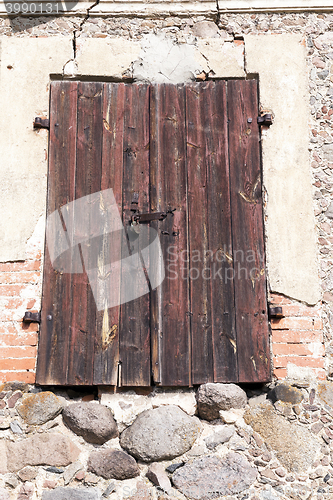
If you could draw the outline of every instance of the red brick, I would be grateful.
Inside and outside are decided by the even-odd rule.
[[[19,272],[21,273],[16,272],[10,273],[12,272],[1,272],[0,275],[0,283],[4,284],[17,283],[37,283],[40,278],[40,273],[26,271],[28,272]]]
[[[273,304],[281,305],[286,304],[291,304],[291,300],[285,297],[275,294],[271,294],[270,297],[270,302]]]
[[[39,329],[39,324],[37,323],[25,323],[22,321],[20,322],[19,323],[19,329],[20,331],[31,332],[37,332]]]
[[[1,285],[0,288],[0,296],[20,296],[21,291],[26,288],[24,285],[20,285],[10,284],[8,285]]]
[[[316,308],[312,307],[312,308],[304,306],[305,305],[299,305],[289,304],[291,305],[286,305],[282,306],[282,309],[284,316],[289,317],[297,316],[316,317],[320,317],[321,313],[321,312],[320,308]]]
[[[1,343],[2,335],[2,334],[13,333],[17,333],[18,329],[15,324],[12,323],[14,322],[2,322],[4,323],[0,323],[0,341]]]
[[[0,359],[11,358],[15,358],[19,359],[24,358],[29,358],[36,357],[37,353],[36,347],[34,346],[22,346],[16,347],[18,346],[0,346]]]
[[[27,310],[28,309],[32,309],[36,303],[36,300],[35,299],[31,299],[31,301],[30,299],[26,305]]]
[[[5,307],[7,309],[15,309],[23,306],[25,302],[26,301],[24,301],[18,297],[14,298],[12,298],[5,301],[3,307]]]
[[[4,359],[0,360],[0,369],[3,370],[27,370],[34,369],[35,367],[35,362],[36,362],[35,358],[25,358],[23,359]]]
[[[273,343],[297,343],[318,342],[323,342],[323,332],[320,330],[272,330],[272,339]]]
[[[30,261],[20,262],[0,263],[0,272],[12,272],[33,271],[40,270],[41,264],[41,262],[37,260],[28,260]]]
[[[285,378],[287,375],[287,369],[285,368],[276,368],[273,373],[276,378],[281,379]]]
[[[289,362],[297,366],[303,367],[316,368],[324,368],[324,357],[315,358],[308,356],[277,356],[273,358],[274,363],[274,367],[278,368],[282,367],[286,367]]]
[[[304,356],[311,355],[312,353],[306,344],[298,344],[277,343],[273,344],[273,354],[276,355],[291,355]]]
[[[322,329],[322,320],[319,318],[315,318],[291,317],[292,318],[271,319],[271,325],[272,329],[296,329],[307,330]]]
[[[37,337],[37,333],[35,332],[31,332],[25,333],[26,332],[19,334],[8,334],[0,335],[0,345],[9,346],[36,346],[38,338]]]
[[[321,369],[317,369],[316,372],[316,378],[320,380],[326,380],[327,377],[326,374],[325,370]]]
[[[10,382],[14,381],[23,382],[27,383],[32,384],[35,382],[35,373],[31,371],[0,371],[0,380],[3,382]]]

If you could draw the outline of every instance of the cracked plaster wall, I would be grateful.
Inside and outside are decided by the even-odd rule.
[[[0,179],[2,203],[0,261],[25,259],[25,243],[31,234],[39,217],[45,211],[47,158],[47,131],[34,132],[32,127],[33,117],[48,113],[48,96],[50,75],[109,77],[118,80],[130,77],[139,80],[177,83],[201,77],[229,78],[246,76],[244,65],[244,44],[227,37],[219,38],[213,36],[197,38],[189,34],[179,38],[174,35],[148,34],[140,41],[121,38],[77,38],[77,33],[83,30],[84,21],[79,23],[72,37],[28,38],[1,37],[0,97],[2,106],[0,148],[2,152]],[[274,112],[276,122],[266,134],[263,142],[264,182],[267,193],[267,240],[269,280],[273,290],[311,304],[315,303],[320,299],[316,262],[316,252],[308,155],[307,157],[308,111],[305,97],[306,83],[305,55],[301,43],[301,36],[264,37],[249,36],[245,38],[245,56],[248,71],[259,74],[261,97],[264,104]],[[285,115],[289,109],[285,104],[286,96],[298,115],[297,134],[286,125]],[[276,56],[278,51],[288,48],[288,63]],[[258,58],[258,53],[266,54],[264,58]],[[295,231],[295,224],[301,230]]]

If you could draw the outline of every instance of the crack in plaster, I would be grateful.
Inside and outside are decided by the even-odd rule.
[[[86,22],[89,18],[91,9],[92,9],[100,3],[100,0],[96,0],[95,3],[88,7],[86,14],[80,25],[78,29],[74,31],[73,35],[73,39],[72,42],[73,46],[74,60],[76,59],[77,48],[76,44],[77,34],[81,32],[82,32],[83,27]]]

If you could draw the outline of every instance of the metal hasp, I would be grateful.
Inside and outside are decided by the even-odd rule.
[[[272,125],[273,121],[272,119],[272,115],[270,114],[264,114],[263,116],[259,116],[257,119],[258,124],[261,125],[268,126]]]
[[[45,119],[40,117],[36,117],[33,124],[35,129],[48,129],[48,131],[50,127],[50,123],[49,119]]]
[[[282,309],[282,307],[273,307],[269,306],[268,313],[269,311],[269,317],[272,318],[283,318],[284,316]]]
[[[163,220],[167,217],[167,213],[165,212],[153,212],[151,213],[146,213],[136,214],[132,216],[131,221],[137,223],[146,223],[152,221],[159,220]]]
[[[23,322],[28,323],[37,322],[35,323],[40,323],[41,319],[41,313],[39,312],[34,312],[26,311],[23,320]]]

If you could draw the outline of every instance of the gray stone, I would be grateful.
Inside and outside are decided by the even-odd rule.
[[[330,219],[333,219],[333,202],[331,202],[327,209],[325,213],[325,216]],[[333,158],[333,151],[332,153],[332,160]]]
[[[185,453],[192,447],[199,433],[201,426],[200,421],[195,417],[190,417],[177,406],[170,405],[144,411],[138,416],[132,425],[123,431],[120,438],[120,445],[135,457],[146,462],[172,459]]]
[[[42,496],[42,500],[100,500],[101,496],[100,491],[96,488],[70,488],[58,487],[51,491],[43,491]]]
[[[66,486],[72,480],[76,473],[83,469],[83,465],[79,462],[74,462],[68,466],[64,472],[63,476],[64,480],[64,485]]]
[[[210,21],[202,21],[195,23],[192,29],[192,31],[195,36],[204,38],[217,37],[219,36],[219,29],[217,25],[214,22]]]
[[[195,500],[209,500],[220,496],[236,494],[246,489],[256,480],[257,472],[244,457],[236,453],[230,453],[221,459],[216,456],[212,456],[199,458],[179,469],[173,474],[172,479],[173,484],[186,496]]]
[[[303,394],[299,389],[295,388],[288,384],[284,383],[280,383],[273,388],[268,394],[268,398],[274,403],[277,401],[281,401],[286,403],[299,404],[303,399]]]
[[[60,414],[65,404],[65,400],[56,396],[51,392],[46,391],[35,394],[25,394],[16,407],[18,413],[25,422],[30,425],[41,425],[54,418]]]
[[[122,480],[132,478],[137,476],[141,473],[134,458],[123,451],[112,449],[103,449],[101,450],[91,452],[88,462],[88,471],[92,472],[106,479],[117,479]]]
[[[333,144],[325,144],[322,146],[322,150],[324,154],[324,159],[325,159],[330,162],[333,162]],[[333,216],[331,217],[327,214],[328,210],[330,209],[331,205],[330,205],[325,213],[326,217],[333,218]],[[332,204],[333,202],[331,203]]]
[[[18,486],[19,482],[18,478],[14,475],[16,474],[8,474],[5,480],[5,485],[15,489]]]
[[[171,483],[166,473],[164,468],[161,464],[157,463],[153,463],[149,468],[147,472],[146,477],[155,485],[167,492],[171,489]]]
[[[110,494],[116,490],[116,483],[114,482],[110,482],[105,491],[103,492],[102,497],[103,497],[107,498]]]
[[[80,451],[72,441],[66,436],[56,433],[48,434],[36,434],[29,438],[20,441],[12,442],[7,441],[7,467],[10,472],[15,472],[28,465],[32,466],[39,465],[66,466],[75,461],[79,455]]]
[[[200,386],[197,392],[198,413],[201,418],[211,421],[219,418],[219,410],[229,410],[233,408],[239,409],[245,407],[247,400],[246,393],[238,386],[234,384],[208,383]]]
[[[10,423],[10,427],[11,431],[15,434],[23,434],[23,431],[19,423],[15,420],[11,422]]]
[[[329,73],[329,71],[327,70],[323,70],[325,71],[318,72],[317,75],[320,79],[326,79]]]
[[[19,470],[18,474],[17,474],[20,479],[25,482],[26,481],[31,481],[31,480],[36,478],[38,472],[37,468],[29,466],[26,466],[28,467],[24,467],[20,472]]]
[[[256,407],[250,408],[245,412],[244,417],[246,424],[251,425],[254,430],[259,433],[269,447],[273,449],[281,464],[290,472],[294,471],[297,472],[307,471],[308,467],[312,464],[313,458],[320,449],[320,442],[310,432],[307,428],[291,423],[282,416],[276,413],[271,403],[267,402],[259,405]]]
[[[10,500],[10,498],[9,494],[4,488],[0,488],[0,500]]]
[[[102,444],[110,439],[118,436],[117,426],[110,409],[100,404],[85,402],[71,404],[65,408],[62,415],[64,421],[70,429],[78,435],[82,436],[87,442],[95,444]]]
[[[205,438],[205,442],[208,449],[212,450],[217,446],[230,440],[235,431],[235,430],[234,426],[230,426],[226,425],[221,429]]]

